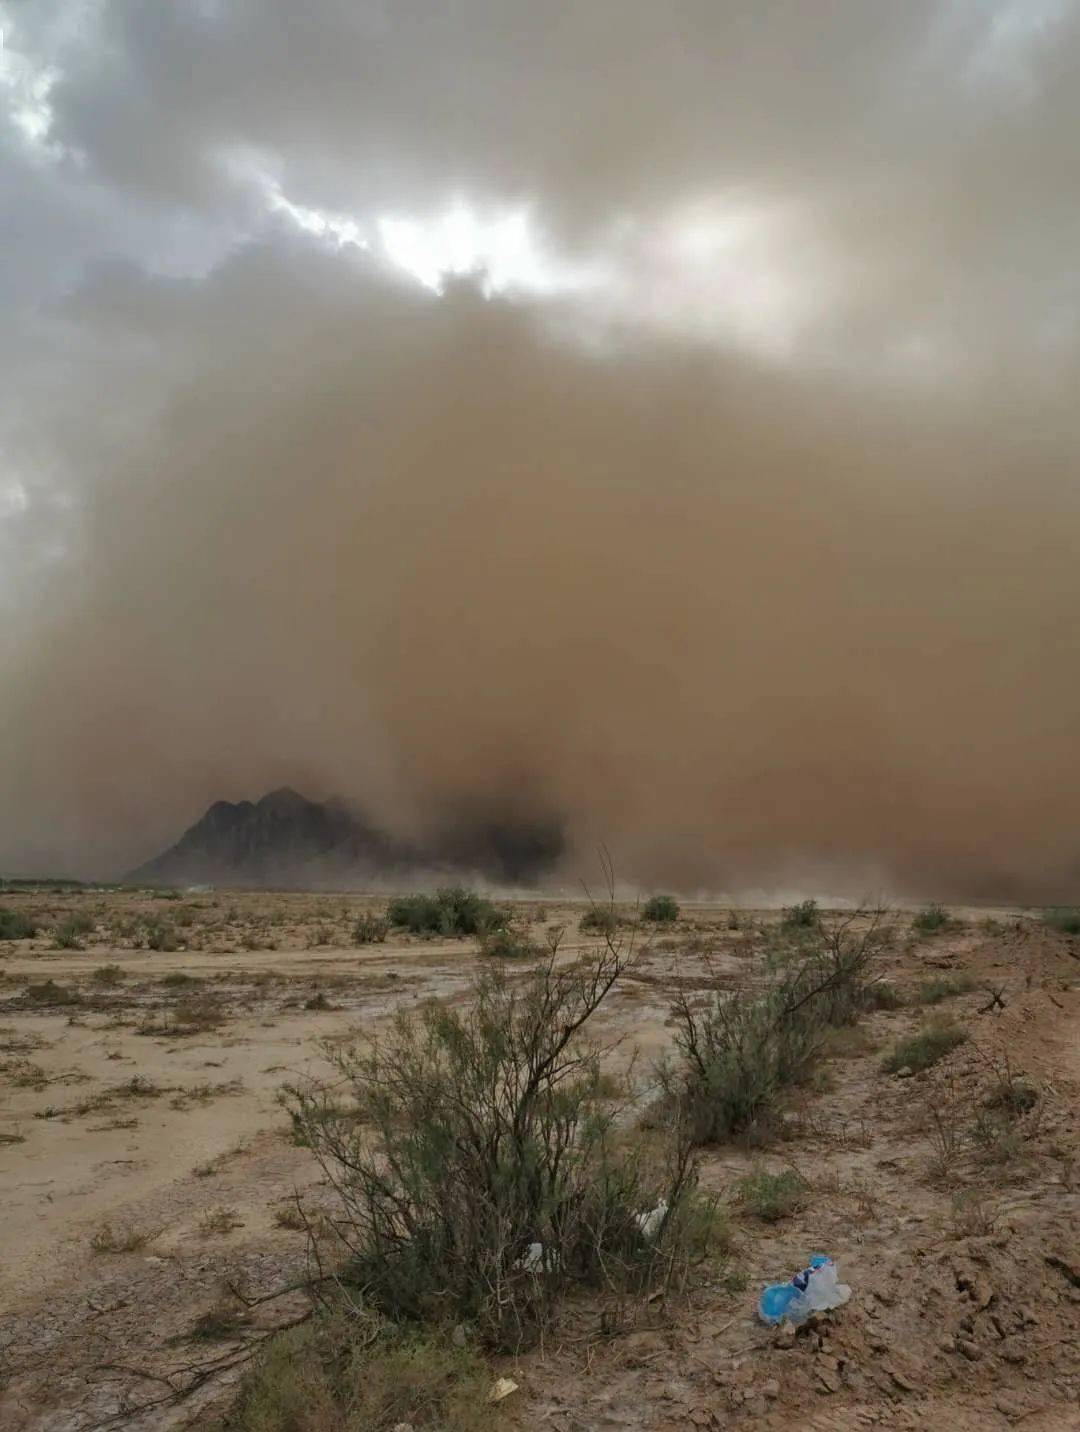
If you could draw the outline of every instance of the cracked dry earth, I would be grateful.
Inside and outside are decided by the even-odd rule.
[[[1016,913],[964,911],[942,932],[920,939],[900,912],[880,965],[906,999],[837,1037],[818,1084],[792,1101],[782,1139],[765,1150],[704,1149],[701,1182],[731,1201],[731,1253],[704,1266],[691,1293],[664,1308],[573,1305],[549,1344],[494,1368],[520,1385],[500,1408],[496,1426],[569,1432],[598,1428],[890,1428],[1049,1432],[1080,1428],[1080,942]],[[95,1427],[207,1427],[231,1394],[229,1377],[213,1379],[184,1404],[136,1410],[162,1396],[174,1371],[232,1346],[192,1341],[193,1326],[230,1281],[257,1295],[303,1275],[306,1241],[282,1213],[295,1191],[314,1210],[327,1195],[308,1151],[294,1145],[276,1091],[285,1080],[325,1073],[318,1040],[369,1029],[419,998],[463,999],[480,959],[470,942],[391,941],[359,950],[347,948],[347,928],[365,902],[354,897],[204,896],[202,923],[172,952],[128,948],[101,924],[79,950],[51,950],[47,938],[0,945],[0,1193],[4,1212],[0,1293],[0,1427],[17,1432],[86,1432]],[[727,909],[691,906],[675,929],[643,940],[636,962],[596,1019],[617,1064],[639,1049],[639,1070],[672,1044],[668,1002],[673,991],[753,980],[775,913],[730,930]],[[853,1293],[850,1304],[793,1332],[766,1330],[753,1315],[761,1284],[787,1277],[815,1251],[832,1253]],[[801,1211],[766,1225],[736,1201],[738,1179],[757,1165],[797,1168],[810,1184]],[[902,1077],[882,1071],[882,1054],[897,1040],[937,1016],[957,1022],[969,1037],[932,1069]],[[1002,1071],[1036,1093],[997,1147],[972,1138]],[[577,905],[518,906],[522,920],[568,926],[567,958],[581,948]],[[962,987],[930,1010],[916,1002],[919,984],[937,976]],[[259,1307],[242,1337],[289,1318],[289,1299]],[[40,983],[49,978],[80,1000],[67,1006],[40,1002]],[[122,972],[106,986],[92,972],[111,963]],[[270,928],[276,949],[248,949]],[[119,891],[106,904],[145,900]]]

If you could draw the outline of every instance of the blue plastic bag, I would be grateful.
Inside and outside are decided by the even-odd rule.
[[[838,1300],[808,1300],[807,1293],[811,1278],[818,1270],[832,1265],[832,1260],[825,1254],[814,1254],[809,1260],[807,1267],[795,1274],[788,1283],[767,1285],[759,1298],[758,1313],[762,1321],[770,1325],[777,1325],[786,1318],[793,1322],[802,1322],[812,1309],[812,1302],[821,1306],[840,1306],[850,1295],[850,1290],[845,1288]]]

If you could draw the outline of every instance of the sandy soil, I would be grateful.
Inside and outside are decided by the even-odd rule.
[[[904,1079],[882,1073],[881,1050],[927,1016],[915,1006],[874,1013],[829,1061],[826,1081],[793,1104],[786,1139],[761,1154],[733,1148],[705,1150],[702,1182],[728,1196],[753,1163],[798,1167],[812,1185],[806,1209],[773,1226],[733,1209],[737,1232],[732,1267],[706,1274],[689,1302],[634,1317],[615,1335],[587,1305],[571,1312],[564,1340],[507,1368],[522,1387],[506,1410],[507,1426],[577,1432],[603,1427],[845,1427],[1080,1428],[1080,1186],[1076,1114],[1080,1080],[1080,943],[1008,912],[962,911],[947,932],[916,939],[900,914],[883,971],[909,994],[930,974],[968,975],[973,987],[939,1007],[962,1023],[971,1039],[936,1069]],[[375,1030],[398,1009],[426,998],[463,999],[482,958],[471,941],[391,940],[357,949],[349,941],[356,914],[380,903],[351,896],[203,894],[180,901],[93,893],[1,897],[50,923],[83,911],[94,924],[77,949],[56,949],[51,935],[0,944],[0,1204],[4,1212],[0,1290],[0,1428],[87,1432],[161,1389],[155,1378],[195,1356],[184,1338],[229,1278],[267,1289],[304,1271],[304,1235],[276,1221],[295,1191],[314,1207],[325,1194],[309,1151],[295,1145],[277,1093],[286,1082],[329,1074],[319,1041]],[[777,917],[742,912],[735,930],[725,908],[686,909],[676,928],[642,936],[636,963],[598,1017],[601,1037],[618,1042],[611,1061],[645,1067],[671,1043],[668,1003],[674,990],[753,979],[763,926]],[[977,1107],[990,1065],[1006,1057],[1040,1095],[1007,1162],[960,1159],[941,1176],[932,1175],[934,1109],[960,1120]],[[846,1310],[784,1347],[753,1318],[760,1283],[787,1276],[818,1248],[835,1254],[856,1294]],[[545,902],[517,907],[534,936],[564,924],[564,959],[588,944],[576,927],[583,906]],[[126,1427],[203,1426],[206,1404],[121,1418]],[[988,987],[1001,988],[1005,1009],[986,1010]],[[95,1251],[95,1243],[132,1243],[129,1251]]]

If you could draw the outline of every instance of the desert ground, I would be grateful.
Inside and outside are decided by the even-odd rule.
[[[956,909],[926,930],[911,909],[892,909],[876,974],[897,996],[832,1036],[814,1082],[791,1093],[780,1136],[761,1148],[728,1143],[700,1149],[702,1186],[720,1195],[731,1227],[722,1258],[703,1264],[682,1296],[611,1316],[586,1298],[573,1302],[555,1337],[515,1358],[495,1359],[492,1370],[518,1386],[495,1410],[495,1427],[575,1432],[596,1428],[939,1428],[1047,1432],[1080,1427],[1080,938],[1029,911]],[[357,918],[384,910],[386,900],[349,894],[58,890],[0,892],[0,904],[40,924],[35,937],[0,941],[0,1426],[13,1432],[84,1432],[97,1427],[211,1427],[241,1373],[231,1366],[179,1403],[162,1400],[209,1347],[192,1332],[229,1285],[264,1291],[303,1277],[309,1254],[295,1204],[317,1210],[328,1189],[278,1097],[284,1085],[333,1077],[325,1048],[357,1031],[364,1038],[421,1001],[467,1002],[475,974],[493,959],[472,939],[421,938],[392,930],[381,943],[355,944]],[[784,937],[783,913],[685,904],[673,924],[646,925],[631,905],[620,908],[635,956],[594,1019],[613,1071],[632,1069],[644,1090],[654,1061],[673,1045],[672,997],[745,986]],[[792,1336],[765,1328],[754,1315],[761,1285],[786,1279],[819,1249],[834,1256],[853,1299]],[[583,901],[515,901],[514,920],[538,947],[560,925],[559,961],[574,961],[596,941],[579,927]],[[964,1039],[927,1069],[884,1068],[893,1045],[934,1020],[960,1030]],[[1002,1074],[1030,1093],[1006,1130],[969,1137]],[[789,1206],[769,1210],[755,1201],[743,1179],[794,1170]],[[269,1302],[210,1349],[242,1345],[283,1315]],[[516,979],[541,956],[505,961]]]

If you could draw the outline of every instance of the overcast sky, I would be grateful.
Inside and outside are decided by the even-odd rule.
[[[0,57],[0,868],[115,872],[151,853],[216,797],[254,797],[281,781],[362,799],[382,821],[413,830],[459,802],[566,819],[578,853],[606,838],[626,878],[732,890],[754,884],[1056,898],[1080,875],[1077,406],[1080,293],[1080,6],[1063,0],[590,1],[569,7],[516,0],[319,0],[295,7],[244,0],[4,0]]]

